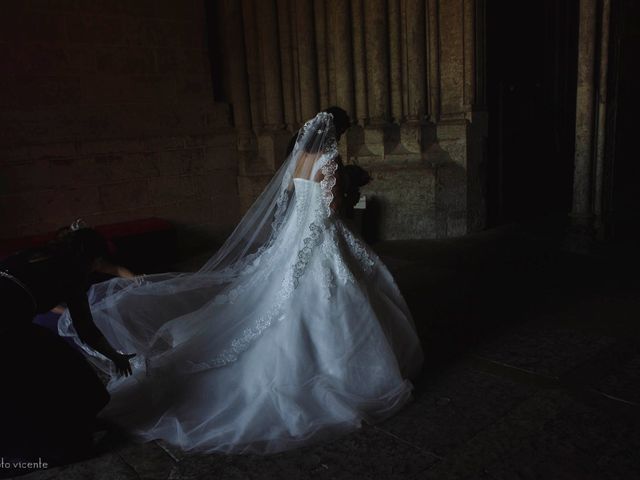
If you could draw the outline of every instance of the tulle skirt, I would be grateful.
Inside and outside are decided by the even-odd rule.
[[[118,294],[114,285],[105,284],[92,293],[96,321],[109,339],[123,351],[137,351],[135,374],[128,378],[113,378],[108,386],[112,399],[103,414],[143,440],[162,439],[186,451],[241,453],[272,453],[303,446],[357,428],[363,421],[376,422],[393,414],[410,399],[412,388],[410,380],[421,368],[422,352],[408,308],[386,266],[339,222],[323,233],[311,255],[299,255],[295,245],[280,244],[252,266],[237,287],[223,289],[212,276],[201,290],[179,290],[180,283],[197,282],[197,277],[181,276],[163,281],[174,286],[163,296],[138,294]],[[286,280],[290,272],[300,266],[302,256],[304,273]],[[112,292],[108,306],[100,297]],[[164,318],[159,311],[172,312]]]

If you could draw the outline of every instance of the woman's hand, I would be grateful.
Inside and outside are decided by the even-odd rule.
[[[132,375],[132,369],[129,361],[137,354],[123,354],[114,349],[94,323],[86,294],[82,289],[78,289],[69,296],[67,303],[71,316],[73,324],[80,339],[90,347],[110,360],[114,363],[117,373],[126,376]]]
[[[121,375],[128,376],[132,374],[132,369],[130,363],[130,359],[136,356],[136,353],[130,354],[124,354],[116,353],[110,357],[111,361],[114,363],[117,373]]]

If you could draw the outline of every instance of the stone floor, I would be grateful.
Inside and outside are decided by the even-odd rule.
[[[376,247],[394,273],[414,313],[426,354],[426,366],[416,385],[415,398],[401,413],[385,422],[322,445],[271,456],[185,455],[161,443],[134,444],[123,439],[102,438],[102,453],[95,458],[69,466],[40,470],[19,477],[24,480],[66,479],[386,479],[546,479],[640,479],[640,286],[638,264],[623,247],[610,247],[590,256],[571,254],[563,246],[562,237],[532,229],[506,228],[464,238],[444,241],[414,241],[382,243]]]

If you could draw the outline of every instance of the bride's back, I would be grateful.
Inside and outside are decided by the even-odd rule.
[[[316,167],[316,164],[321,155],[318,151],[314,153],[304,151],[301,152],[296,164],[293,175],[294,178],[299,178],[307,180],[312,180],[319,183],[322,179],[322,172]]]

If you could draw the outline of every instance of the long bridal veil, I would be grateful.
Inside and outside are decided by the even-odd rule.
[[[332,190],[335,184],[337,146],[331,113],[322,112],[304,124],[298,135],[294,148],[267,186],[220,249],[195,273],[170,273],[150,275],[134,280],[116,279],[93,286],[89,293],[92,314],[97,325],[116,349],[125,352],[137,352],[133,367],[144,368],[150,375],[150,370],[165,363],[165,354],[170,353],[166,361],[177,363],[176,350],[180,343],[203,333],[214,322],[203,322],[207,308],[215,307],[215,345],[203,345],[198,353],[191,343],[188,353],[189,360],[179,366],[191,371],[220,366],[230,361],[265,329],[270,319],[253,315],[226,317],[221,315],[220,305],[237,303],[240,293],[256,283],[255,270],[264,252],[278,243],[282,231],[293,211],[294,199],[293,176],[311,181],[321,176],[322,205],[310,205],[321,218],[331,215]],[[69,315],[65,313],[59,323],[59,334],[74,338],[96,366],[111,377],[115,374],[111,362],[78,339]],[[303,165],[300,159],[311,154],[314,160]],[[290,285],[296,285],[295,272],[293,277],[287,279]],[[236,338],[238,330],[244,332],[243,338]],[[300,231],[300,237],[312,232]],[[298,262],[297,269],[303,269],[302,262]]]
[[[67,313],[59,321],[59,332],[76,340],[92,363],[110,377],[108,388],[113,398],[104,413],[144,440],[162,438],[186,450],[269,453],[308,444],[330,433],[352,429],[363,420],[384,419],[403,405],[413,389],[407,378],[415,374],[422,364],[422,354],[410,313],[389,272],[370,249],[348,230],[334,213],[337,148],[332,116],[324,111],[305,124],[299,133],[293,150],[220,250],[197,272],[152,275],[134,280],[115,279],[93,286],[88,294],[94,321],[117,351],[138,353],[133,360],[134,374],[126,378],[116,376],[110,361],[81,342]]]

